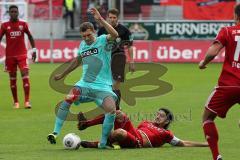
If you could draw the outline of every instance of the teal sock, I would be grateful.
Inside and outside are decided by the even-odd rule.
[[[113,114],[107,113],[106,115],[105,113],[104,123],[103,121],[102,130],[102,135],[100,143],[100,148],[102,148],[106,146],[107,140],[111,132],[111,131],[113,128],[116,115],[117,114]]]
[[[70,104],[65,101],[63,101],[60,105],[59,109],[58,110],[55,122],[54,132],[58,135],[60,132],[64,122],[65,121],[69,111]]]

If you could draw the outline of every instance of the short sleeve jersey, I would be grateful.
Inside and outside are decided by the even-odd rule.
[[[224,63],[223,65],[221,74],[219,78],[218,85],[221,86],[240,86],[240,39],[240,25],[236,25],[236,26],[225,27],[221,28],[221,29],[215,39],[214,43],[221,43],[225,48],[225,56]]]
[[[161,128],[158,127],[153,124],[153,122],[146,121],[142,121],[144,122],[140,123],[138,127],[136,128],[144,132],[148,138],[151,143],[153,147],[159,147],[166,143],[168,143],[172,144],[173,139],[174,141],[174,136],[172,132],[168,130]]]
[[[11,21],[9,21],[2,23],[0,31],[0,35],[3,36],[5,33],[6,37],[6,58],[14,57],[19,56],[23,56],[23,55],[27,56],[27,50],[25,45],[24,34],[25,33],[30,34],[29,27],[28,29],[28,25],[25,21],[19,20],[15,22]]]
[[[96,37],[96,41],[89,45],[86,44],[85,41],[82,41],[79,48],[79,56],[81,56],[82,57],[83,69],[82,77],[80,81],[80,84],[88,83],[104,85],[112,85],[111,63],[111,51],[107,46],[108,42],[107,41],[107,35],[102,35],[98,37]]]

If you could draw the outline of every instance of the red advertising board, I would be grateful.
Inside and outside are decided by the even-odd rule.
[[[54,62],[65,62],[77,56],[78,48],[80,42],[75,40],[54,40],[53,46],[54,46],[52,53],[52,55],[51,56],[51,51],[50,44],[49,40],[36,40],[37,52],[38,57],[37,61],[40,62],[50,62],[52,57]]]
[[[179,63],[198,62],[204,58],[206,51],[210,45],[212,41],[196,40],[176,40],[166,41],[135,41],[133,45],[133,55],[135,62],[154,62],[158,63],[169,62]],[[72,40],[54,40],[54,46],[52,54],[51,53],[49,40],[36,40],[37,52],[37,57],[38,55],[37,62],[50,62],[52,57],[53,62],[65,62],[77,56],[78,48],[80,41]],[[4,53],[4,45],[3,42],[0,48],[0,62],[4,60],[3,51]],[[224,58],[224,52],[215,59],[215,62],[222,62]],[[29,53],[30,56],[30,50]]]

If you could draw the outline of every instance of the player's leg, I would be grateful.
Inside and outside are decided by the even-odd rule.
[[[113,131],[110,136],[111,138],[111,142],[109,142],[113,149],[120,149],[119,148],[115,148],[118,146],[113,144],[117,144],[116,143],[121,146],[119,147],[125,148],[139,148],[140,142],[136,136],[127,131],[123,129],[119,128],[119,129]],[[82,147],[87,148],[98,148],[98,141],[92,141],[94,142],[88,141],[82,141],[81,144]]]
[[[116,94],[118,98],[116,102],[116,109],[119,110],[120,108],[121,95],[121,91],[120,88],[121,82],[119,80],[115,80],[113,87],[113,92]]]
[[[74,87],[66,97],[65,100],[59,103],[59,109],[58,109],[55,121],[55,125],[54,128],[53,133],[49,134],[47,138],[50,143],[54,144],[56,143],[56,139],[57,135],[59,135],[62,128],[63,124],[66,119],[69,112],[70,107],[72,103],[78,99],[81,93],[80,88],[78,87]]]
[[[18,67],[19,67],[21,73],[23,85],[25,100],[25,108],[29,109],[31,108],[30,99],[29,100],[30,94],[30,87],[29,74],[29,70],[28,61],[27,57],[24,56],[22,57],[17,58]]]
[[[215,124],[214,119],[216,118],[216,114],[212,112],[207,109],[205,109],[203,115],[202,122],[203,120],[203,129],[205,136],[206,139],[208,143],[212,153],[213,157],[214,160],[217,160],[217,157],[220,155],[218,145],[218,139],[219,139],[218,135],[218,131]]]
[[[29,71],[28,69],[25,69],[21,70],[21,73],[23,85],[25,100],[25,107],[26,109],[30,109],[31,108],[30,99],[30,86],[29,75]]]
[[[79,112],[78,117],[79,122],[78,124],[78,128],[79,130],[83,130],[91,126],[97,125],[99,124],[103,124],[104,118],[104,114],[102,114],[93,119],[87,120],[82,112]],[[129,126],[133,126],[131,122],[125,113],[124,113],[119,110],[117,110],[116,113],[116,119],[114,125],[114,129],[122,128],[125,129],[131,127]]]
[[[112,75],[115,82],[114,83],[113,88],[113,92],[117,95],[118,99],[117,98],[116,105],[118,111],[120,109],[121,93],[120,86],[124,81],[125,75],[125,71],[126,57],[124,53],[116,53],[112,55],[111,67],[112,71]]]
[[[98,125],[98,124],[102,124],[104,119],[104,114],[102,114],[93,119],[87,120],[83,113],[84,112],[79,112],[78,115],[78,128],[79,130],[83,130],[91,126]],[[79,105],[81,103],[85,103],[94,101],[94,99],[89,97],[80,96],[78,100],[74,102],[75,105]]]
[[[17,93],[17,63],[15,59],[16,58],[9,58],[9,59],[7,58],[5,62],[5,71],[9,73],[10,88],[12,93],[14,104],[14,108],[19,108],[19,105]]]
[[[231,87],[216,87],[212,93],[209,97],[207,102],[205,106],[205,110],[204,111],[202,120],[203,122],[203,128],[206,140],[207,140],[212,153],[213,159],[214,160],[222,160],[222,158],[219,152],[218,141],[219,140],[218,131],[216,126],[214,122],[214,118],[215,119],[217,115],[218,117],[225,118],[228,111],[231,107],[239,101],[238,95],[240,94],[240,90],[239,88]]]
[[[102,114],[93,119],[87,120],[84,115],[83,112],[79,112],[78,117],[79,122],[78,124],[78,128],[79,130],[83,130],[91,126],[97,125],[99,124],[103,124],[104,118],[104,114]],[[117,110],[116,113],[116,119],[114,125],[114,129],[123,128],[126,126],[128,126],[129,119],[128,118],[124,113],[119,110]]]
[[[14,108],[19,108],[19,105],[17,93],[17,73],[16,71],[14,72],[9,72],[10,86],[14,102]]]
[[[103,101],[102,106],[105,112],[105,115],[102,127],[102,135],[101,140],[99,146],[99,148],[106,148],[107,141],[112,129],[113,129],[116,113],[115,101],[114,101],[113,97],[109,96],[108,96],[103,99]]]
[[[105,117],[105,116],[106,115],[102,114],[93,119],[91,119],[87,120],[82,112],[79,112],[78,117],[79,122],[78,124],[78,128],[79,130],[83,130],[89,127],[101,124],[103,124]],[[116,107],[116,110],[119,110],[119,107]]]
[[[117,143],[123,148],[137,148],[139,147],[139,143],[140,143],[138,139],[135,137],[137,136],[123,129],[120,128],[115,130],[111,133],[111,143]]]
[[[101,114],[98,116],[96,118],[87,120],[84,115],[83,112],[79,112],[78,115],[78,122],[79,120],[78,125],[78,129],[80,130],[84,130],[89,127],[101,124],[103,124],[104,118],[105,115],[103,114]]]

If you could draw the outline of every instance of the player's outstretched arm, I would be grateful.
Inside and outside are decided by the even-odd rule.
[[[90,13],[94,16],[95,20],[103,26],[109,34],[107,35],[107,39],[110,40],[114,40],[118,37],[118,33],[110,24],[105,21],[107,20],[104,20],[96,8],[91,8],[90,11]]]
[[[81,64],[81,60],[82,60],[80,56],[78,56],[78,57],[73,59],[70,63],[65,69],[62,73],[58,74],[57,74],[54,76],[55,80],[60,80],[61,79],[74,70]]]
[[[174,146],[185,147],[208,147],[208,143],[206,142],[201,142],[189,141],[181,140]]]
[[[218,55],[223,47],[224,46],[220,43],[218,42],[216,42],[212,44],[208,49],[204,60],[200,61],[199,65],[199,69],[205,69],[207,64],[212,61],[215,57],[216,56]]]

